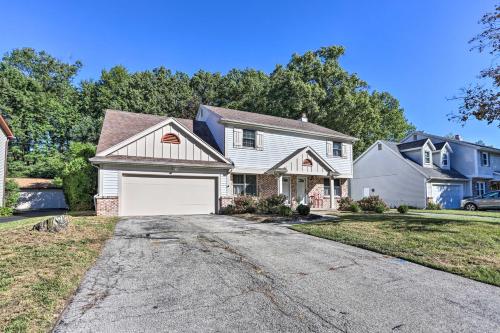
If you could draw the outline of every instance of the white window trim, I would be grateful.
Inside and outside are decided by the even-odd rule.
[[[332,157],[336,157],[340,158],[343,157],[344,154],[343,149],[344,151],[342,142],[332,142]],[[335,151],[339,151],[339,155],[335,155],[334,152]],[[339,148],[335,148],[335,145],[339,145]]]
[[[486,183],[482,181],[480,182],[476,182],[476,184],[478,196],[481,196],[485,194],[486,192]]]
[[[447,152],[443,152],[445,153],[442,153],[441,162],[442,166],[444,167],[448,167],[449,165],[449,156]],[[446,164],[444,163],[446,160]]]
[[[424,154],[423,159],[425,165],[430,165],[432,163],[432,159],[431,152],[428,150],[424,150]],[[429,161],[426,161],[427,157],[428,155]]]
[[[243,196],[248,195],[246,192],[246,187],[248,183],[247,183],[246,179],[247,175],[255,176],[256,177],[255,186],[255,195],[253,196],[258,196],[258,179],[257,175],[251,174],[233,174],[233,180],[232,184],[233,188],[233,194],[234,196],[238,196],[243,195]],[[244,193],[242,194],[236,194],[234,190],[235,185],[243,185]],[[243,176],[243,183],[235,183],[234,180],[234,175]]]
[[[489,154],[488,152],[481,152],[481,166],[489,167],[488,166],[490,165],[490,161]],[[484,155],[486,158],[486,163],[484,163]]]

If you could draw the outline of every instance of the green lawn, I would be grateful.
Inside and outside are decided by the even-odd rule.
[[[333,240],[397,257],[435,268],[454,273],[476,280],[500,286],[500,226],[499,222],[481,221],[473,221],[466,219],[433,218],[426,216],[395,214],[388,213],[384,214],[345,213],[339,215],[339,221],[295,225],[290,228],[308,234]]]
[[[45,218],[33,218],[25,220],[0,224],[0,332],[44,332],[49,331],[70,297],[76,289],[87,269],[92,265],[99,254],[104,243],[112,234],[117,219],[91,216],[71,217],[69,228],[60,233],[41,233],[30,230],[32,225]]]
[[[500,218],[500,211],[477,211],[455,210],[448,209],[444,210],[422,210],[412,209],[411,212],[423,213],[442,214],[446,214],[461,215],[470,216],[489,217]]]

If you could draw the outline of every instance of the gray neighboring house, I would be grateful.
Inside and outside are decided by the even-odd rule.
[[[107,110],[95,156],[89,160],[99,168],[98,192],[95,198],[97,214],[126,216],[135,215],[203,214],[216,213],[223,207],[234,203],[234,199],[239,196],[266,197],[277,194],[285,195],[288,204],[293,208],[300,204],[309,204],[312,208],[325,209],[335,208],[338,198],[348,195],[348,181],[352,176],[352,145],[357,139],[350,136],[309,122],[305,114],[299,119],[289,119],[231,109],[201,105],[195,119],[184,119],[111,110]]]
[[[351,196],[355,200],[370,196],[377,195],[392,207],[404,204],[420,208],[425,208],[429,200],[440,204],[445,208],[458,208],[466,190],[468,179],[454,168],[450,156],[455,152],[447,141],[434,144],[430,139],[424,138],[417,140],[401,143],[378,140],[354,161],[354,176],[351,182]]]

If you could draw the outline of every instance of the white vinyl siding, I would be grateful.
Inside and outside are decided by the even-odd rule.
[[[346,155],[345,158],[339,157],[327,156],[327,145],[331,144],[332,140],[328,140],[320,137],[316,138],[296,133],[295,134],[278,131],[262,131],[263,137],[263,144],[261,150],[247,149],[239,149],[233,139],[238,136],[234,134],[235,128],[227,126],[226,129],[226,156],[234,162],[236,169],[252,169],[257,171],[264,172],[270,169],[283,160],[296,150],[309,146],[319,154],[337,171],[344,177],[352,177],[352,145],[344,142]]]
[[[396,155],[385,146],[380,151],[375,144],[354,164],[354,177],[351,181],[351,195],[354,200],[362,199],[367,193],[370,195],[378,195],[388,204],[392,207],[405,204],[421,208],[426,207],[426,181],[425,176],[420,173],[403,160]]]
[[[207,161],[216,161],[214,154],[184,133],[184,130],[174,124],[169,124],[165,126],[117,150],[109,155],[155,158],[160,158],[186,160]],[[162,136],[169,133],[172,133],[178,136],[180,140],[180,144],[161,143]]]
[[[224,137],[225,133],[224,129],[224,125],[219,123],[220,117],[202,106],[199,111],[197,115],[196,119],[200,121],[204,121],[207,125],[211,132],[221,152],[224,153],[225,151],[225,146]]]
[[[119,182],[119,173],[117,170],[113,170],[99,169],[100,185],[100,191],[99,196],[118,196]]]

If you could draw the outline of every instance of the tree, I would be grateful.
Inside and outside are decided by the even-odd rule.
[[[479,34],[468,42],[474,45],[471,50],[476,50],[481,53],[488,50],[490,55],[495,56],[491,66],[481,71],[478,78],[483,80],[485,79],[489,81],[486,85],[482,85],[478,84],[462,89],[462,96],[459,97],[463,102],[459,109],[459,113],[450,117],[465,123],[470,117],[474,117],[479,120],[485,120],[489,125],[497,121],[500,128],[500,94],[499,90],[500,82],[500,68],[496,61],[498,57],[500,49],[500,29],[498,26],[498,20],[500,17],[500,5],[497,5],[493,12],[485,14],[479,22],[484,26],[484,31]]]
[[[70,64],[59,61],[45,52],[38,52],[29,48],[15,50],[5,55],[0,62],[0,109],[12,128],[16,139],[10,146],[8,160],[10,176],[54,177],[61,166],[60,161],[60,155],[68,148],[71,129],[78,121],[79,115],[76,107],[78,98],[78,94],[71,82],[81,67],[80,61]]]

